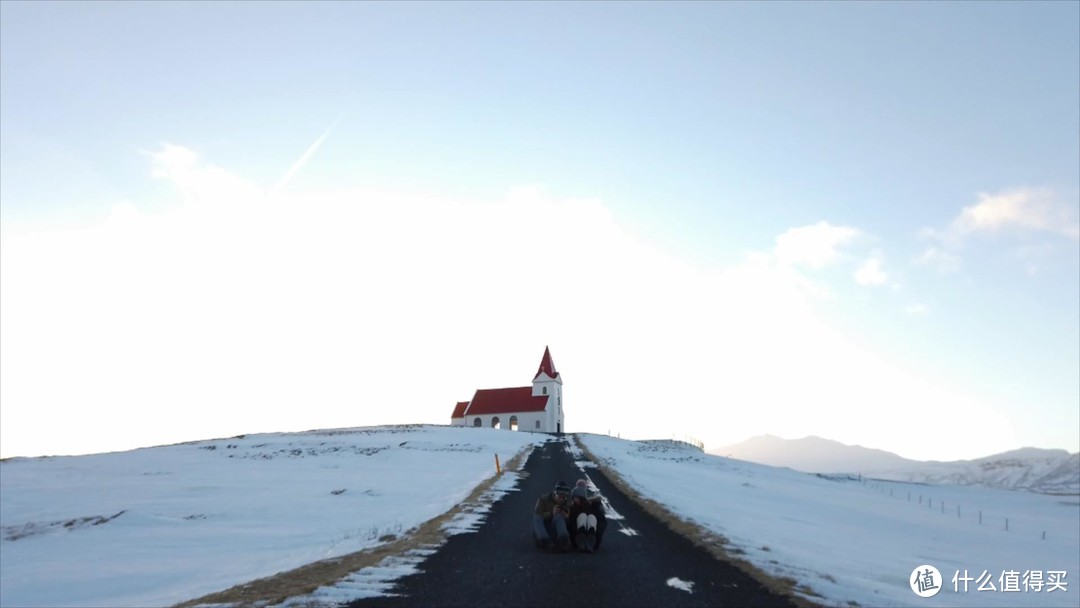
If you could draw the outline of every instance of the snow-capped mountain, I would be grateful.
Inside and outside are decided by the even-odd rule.
[[[855,473],[906,467],[921,464],[917,461],[909,460],[887,451],[846,444],[815,436],[810,436],[800,439],[790,440],[770,435],[761,435],[734,445],[708,450],[712,454],[775,466],[786,467],[799,471],[813,473]]]
[[[1080,494],[1080,454],[1069,454],[1064,450],[1051,450],[1032,448],[1022,449],[968,461],[921,463],[917,466],[870,472],[873,477],[889,480],[939,484],[976,485],[1007,489],[1020,489],[1049,494]]]
[[[859,474],[881,479],[919,483],[965,485],[974,485],[1005,489],[1022,489],[1035,492],[1055,494],[1080,494],[1080,454],[1070,454],[1064,450],[1025,448],[972,460],[946,462],[909,460],[887,451],[849,445],[815,436],[794,440],[764,435],[733,445],[710,450],[714,454],[812,473],[840,473]]]

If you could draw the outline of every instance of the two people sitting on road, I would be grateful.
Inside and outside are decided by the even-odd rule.
[[[540,496],[535,505],[533,521],[533,530],[536,543],[539,548],[546,549],[556,546],[563,551],[570,551],[571,545],[567,523],[570,516],[570,511],[568,502],[571,489],[565,482],[559,481],[553,491]]]
[[[589,493],[587,480],[579,479],[571,492],[571,501],[569,513],[570,528],[569,532],[572,545],[579,551],[590,553],[600,548],[604,532],[606,528],[606,517],[601,495]]]
[[[602,496],[590,493],[587,479],[580,479],[572,489],[563,481],[558,482],[552,492],[540,496],[535,505],[533,520],[533,531],[536,544],[541,549],[556,547],[565,553],[573,549],[590,553],[600,548],[607,522]]]

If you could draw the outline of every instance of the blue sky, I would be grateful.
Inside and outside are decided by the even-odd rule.
[[[1028,445],[1080,451],[1080,5],[1073,3],[5,3],[0,4],[0,154],[2,455],[106,450],[248,432],[403,422],[446,422],[453,404],[480,389],[527,384],[547,344],[565,378],[569,429],[646,436],[693,436],[716,448],[764,432],[792,438],[815,434],[920,458],[971,458]],[[56,428],[57,419],[97,431],[92,446]]]

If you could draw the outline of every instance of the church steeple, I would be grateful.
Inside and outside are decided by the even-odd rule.
[[[557,379],[559,375],[554,366],[550,353],[549,347],[546,346],[544,354],[538,370],[534,377],[534,381],[542,374],[547,374],[547,376],[553,379]]]
[[[537,372],[533,380],[532,396],[548,396],[548,401],[545,410],[545,417],[546,423],[542,425],[550,432],[561,433],[565,431],[565,423],[562,400],[562,389],[563,381],[555,367],[548,347],[545,347],[545,351]]]

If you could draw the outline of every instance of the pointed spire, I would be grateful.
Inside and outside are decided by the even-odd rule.
[[[556,371],[551,357],[549,348],[546,345],[544,354],[538,370],[534,378],[534,380],[543,373],[554,379],[558,377],[558,372]]]

